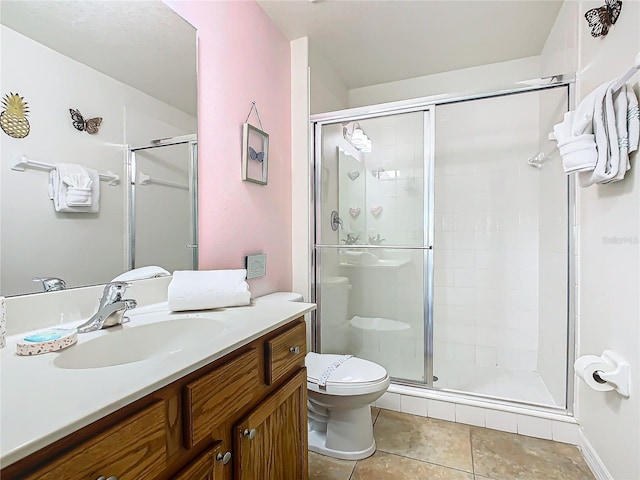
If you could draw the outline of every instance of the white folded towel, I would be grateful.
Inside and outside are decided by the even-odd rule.
[[[554,132],[557,142],[558,149],[562,157],[564,171],[568,174],[575,172],[593,170],[597,161],[597,150],[593,133],[572,132],[574,125],[575,111],[570,111],[565,113],[563,122],[554,126]],[[585,127],[577,130],[586,131]]]
[[[157,266],[147,266],[130,270],[119,275],[112,280],[112,282],[117,281],[128,281],[161,277],[170,275],[170,272],[161,267]]]
[[[99,176],[98,172],[92,169],[86,168],[78,164],[58,163],[55,168],[51,170],[49,178],[49,196],[53,201],[55,210],[59,212],[78,213],[97,213],[99,210]]]
[[[574,112],[567,112],[562,123],[553,127],[558,143],[558,147],[563,159],[563,167],[566,173],[585,171],[592,171],[596,166],[598,159],[597,142],[602,142],[601,131],[596,132],[594,117],[597,109],[601,108],[609,83],[602,85],[594,90],[581,101]]]
[[[246,305],[250,303],[251,295],[246,282],[246,269],[231,270],[187,271],[174,271],[173,276],[168,288],[168,306],[171,311],[198,310]]]

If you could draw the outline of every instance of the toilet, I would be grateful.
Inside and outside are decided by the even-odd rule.
[[[308,353],[306,357],[308,398],[308,435],[309,451],[344,460],[359,460],[370,456],[376,451],[371,415],[370,405],[383,395],[391,383],[389,375],[383,367],[373,362],[348,355]],[[299,294],[286,292],[278,292],[255,299],[257,303],[268,301],[302,301],[303,297]]]

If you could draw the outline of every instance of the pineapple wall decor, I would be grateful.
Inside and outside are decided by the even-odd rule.
[[[8,135],[15,138],[24,138],[30,133],[30,125],[27,116],[29,110],[27,103],[19,94],[10,93],[5,95],[1,102],[3,109],[0,115],[0,125],[3,131]]]

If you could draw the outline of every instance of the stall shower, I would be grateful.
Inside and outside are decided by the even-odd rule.
[[[565,82],[492,94],[422,103],[369,115],[361,109],[313,116],[315,136],[315,190],[314,295],[319,307],[314,322],[314,349],[319,352],[352,354],[379,363],[388,370],[395,383],[545,409],[566,410],[572,393],[567,381],[567,360],[572,341],[570,274],[571,240],[569,232],[572,193],[548,135],[567,109],[571,86]]]
[[[127,156],[128,202],[128,265],[129,269],[150,265],[161,265],[170,271],[196,269],[198,264],[197,225],[197,140],[196,135],[184,135],[152,141],[148,144],[128,148]]]

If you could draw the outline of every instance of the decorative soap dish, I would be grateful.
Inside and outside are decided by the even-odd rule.
[[[76,343],[78,339],[76,329],[70,329],[54,328],[48,330],[34,333],[27,336],[23,339],[17,342],[16,349],[17,354],[23,356],[30,356],[53,352],[69,347]]]

